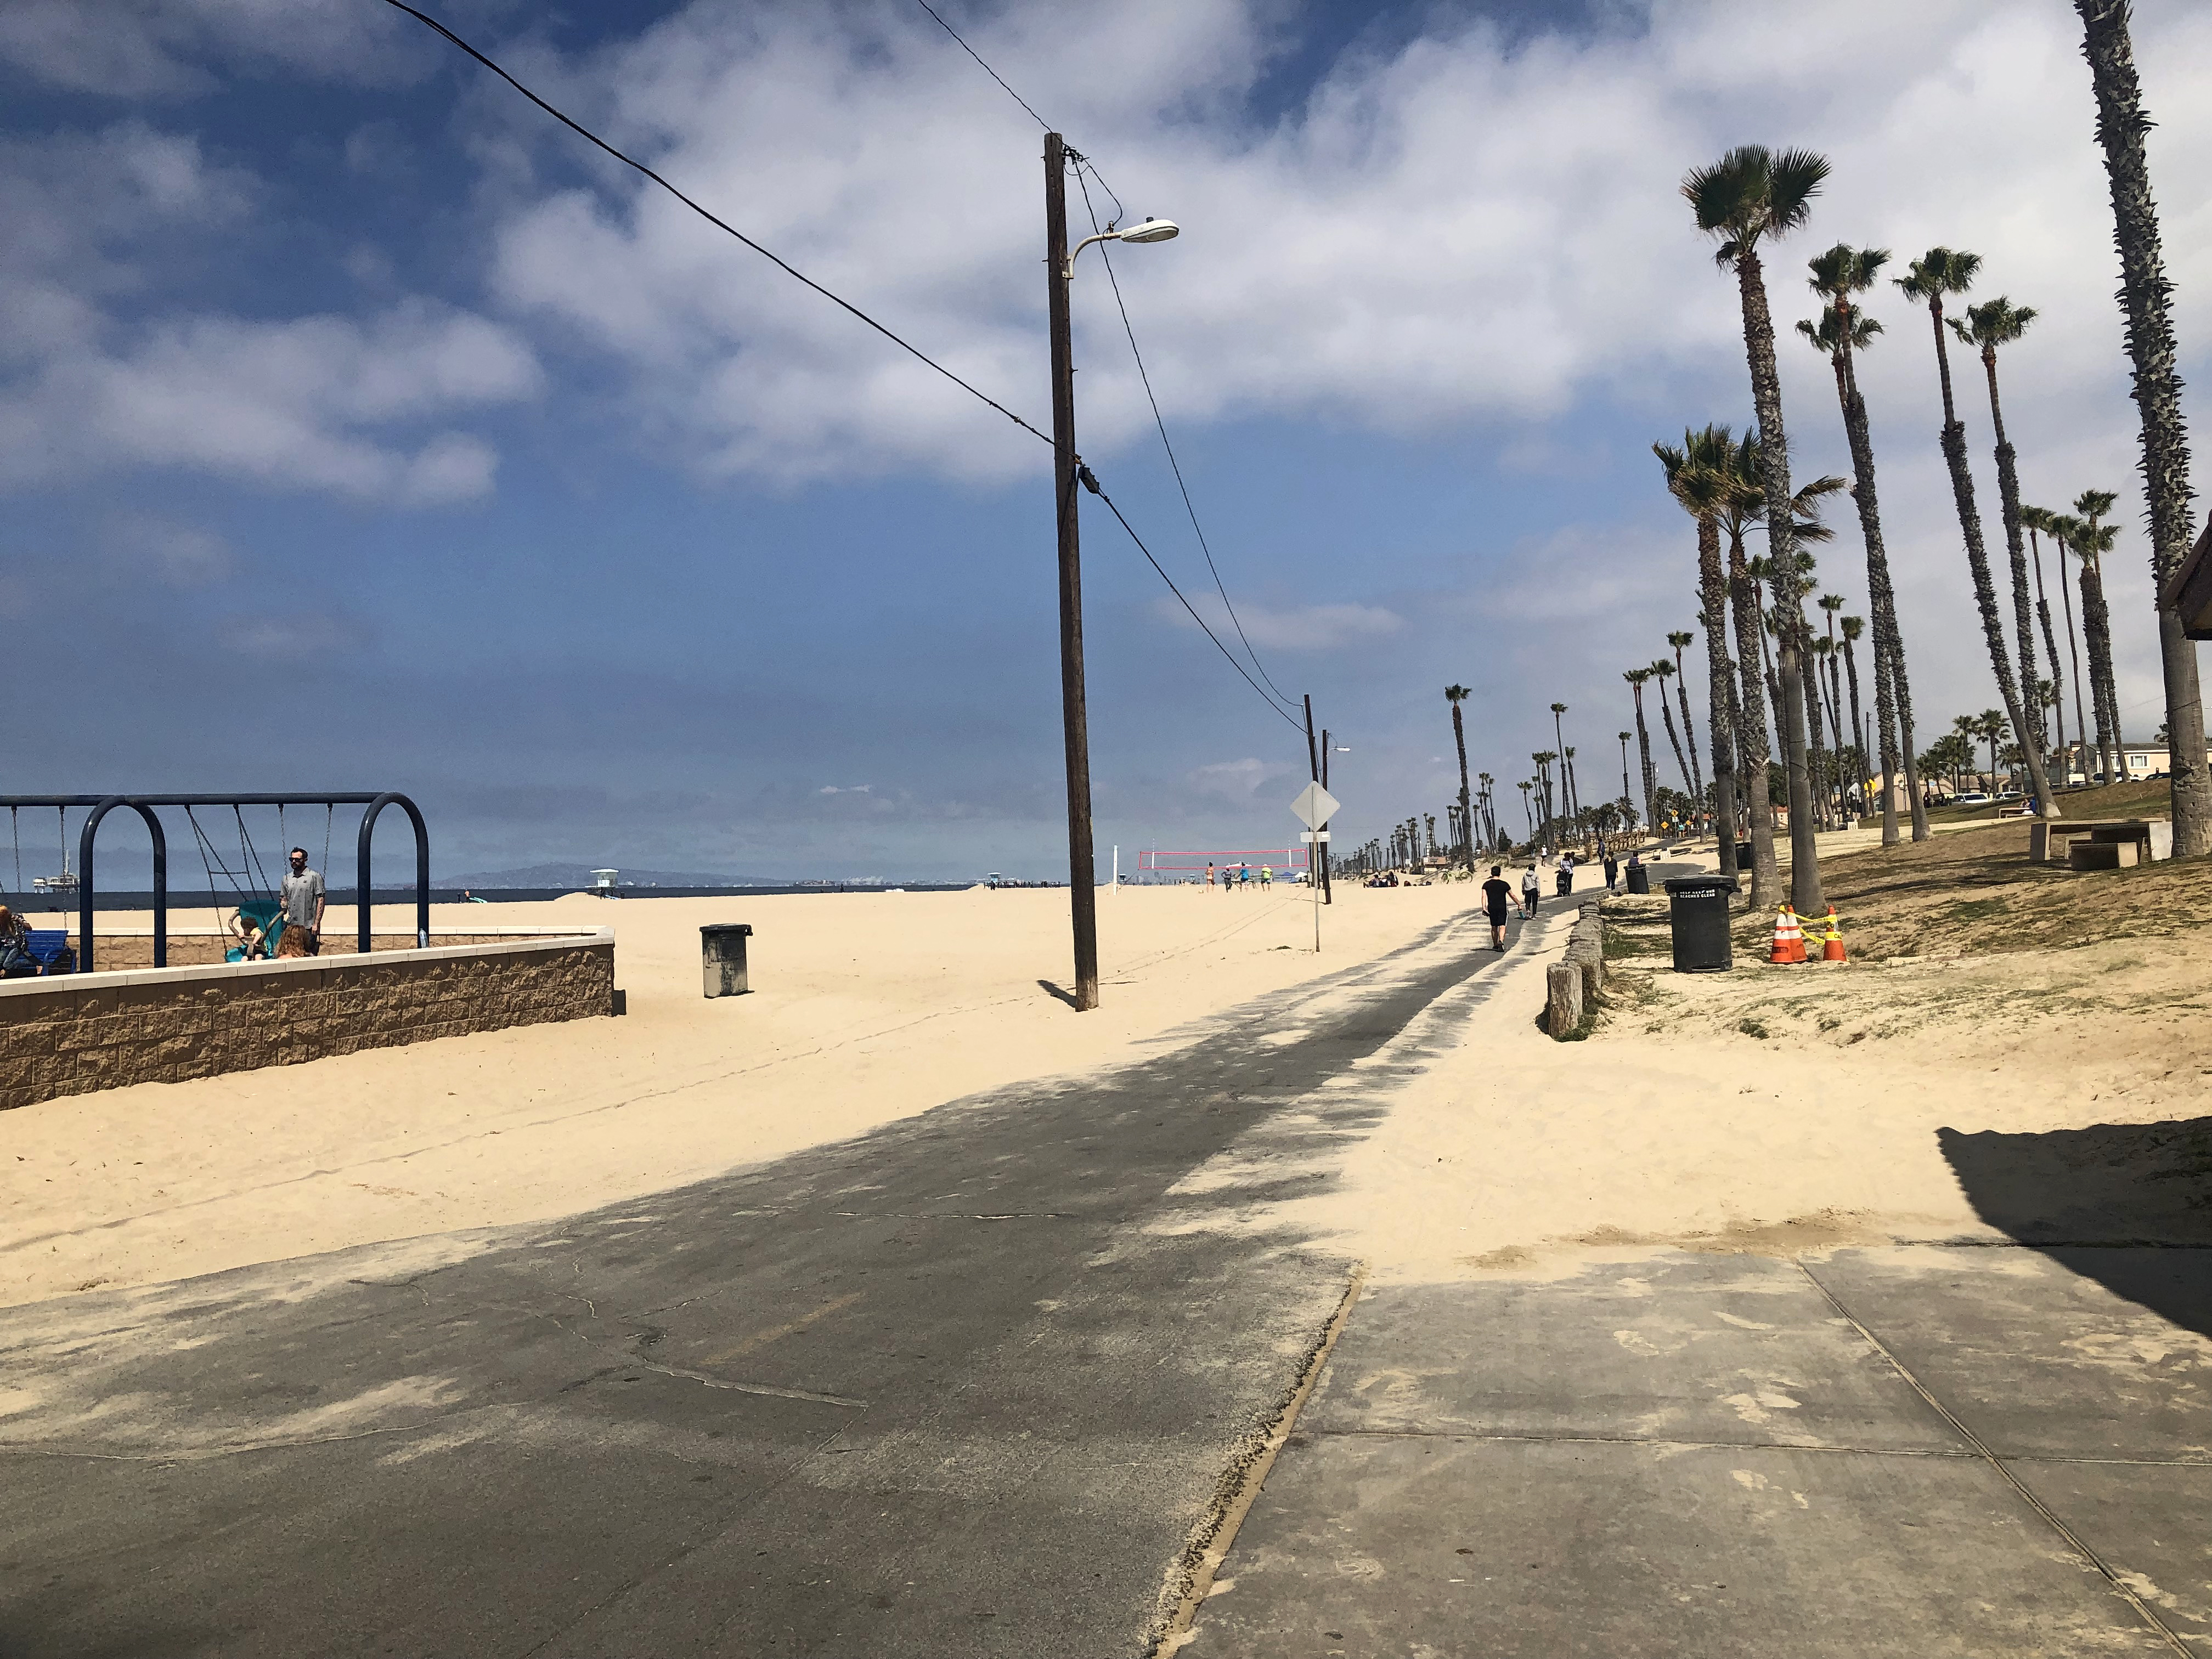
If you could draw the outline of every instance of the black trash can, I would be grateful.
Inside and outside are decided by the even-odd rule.
[[[1677,972],[1725,971],[1732,968],[1729,899],[1739,889],[1734,878],[1712,874],[1668,879],[1664,885],[1669,898],[1674,966]]]
[[[1649,895],[1650,890],[1649,866],[1639,862],[1626,866],[1626,890],[1632,895]]]
[[[746,942],[754,931],[750,924],[719,924],[701,927],[703,993],[707,999],[746,994],[750,989]]]

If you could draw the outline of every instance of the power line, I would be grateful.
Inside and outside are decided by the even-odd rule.
[[[1042,127],[1050,131],[1050,125],[951,26],[927,0],[915,1],[963,51]],[[1075,160],[1088,168],[1109,195],[1114,198],[1118,215],[1125,212],[1118,195],[1087,159],[1077,155]]]
[[[652,180],[695,213],[886,337],[917,360],[1048,445],[1053,440],[1030,423],[924,353],[857,307],[814,281],[684,193],[659,173],[611,144],[526,87],[496,63],[435,19],[399,0],[386,0],[387,3],[413,17],[503,80],[532,103],[601,150]]]
[[[1088,466],[1079,462],[1077,477],[1085,488],[1101,499],[1192,617],[1233,667],[1261,697],[1270,710],[1303,735],[1304,726],[1274,702],[1205,622],[1109,495],[1103,491]]]
[[[1100,248],[1117,306],[1162,442],[1193,527],[1226,611],[1255,668],[1276,698],[1288,708],[1294,701],[1275,685],[1253,647],[1228,595],[1193,503],[1170,439],[1133,331],[1113,268],[1109,247],[1102,242]],[[1096,213],[1079,170],[1078,179],[1095,232],[1098,228]]]
[[[917,0],[922,9],[933,18],[971,58],[1043,128],[1049,131],[1049,125],[985,61],[927,0]]]

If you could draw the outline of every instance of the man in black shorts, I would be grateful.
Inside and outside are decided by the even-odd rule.
[[[1481,889],[1493,936],[1493,950],[1502,951],[1505,949],[1504,933],[1511,889],[1502,878],[1502,866],[1492,866],[1488,880]]]

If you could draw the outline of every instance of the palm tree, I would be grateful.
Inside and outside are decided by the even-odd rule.
[[[1968,308],[1966,319],[1952,319],[1950,325],[1957,337],[1978,349],[1985,372],[1995,436],[2002,516],[2013,576],[2014,623],[2018,642],[2020,681],[2025,693],[2030,692],[2039,678],[2022,526],[2015,453],[2004,430],[1996,373],[1997,347],[2018,341],[2038,314],[2033,307],[2014,307],[2004,295]],[[2039,711],[2028,736],[2022,738],[2027,752],[2041,749],[2042,724]]]
[[[1524,797],[1524,816],[1528,817],[1530,844],[1533,845],[1535,840],[1535,830],[1531,802],[1531,793],[1534,785],[1532,781],[1522,781],[1518,786]]]
[[[1830,167],[1825,158],[1811,152],[1746,145],[1731,150],[1715,164],[1692,171],[1680,186],[1700,229],[1718,240],[1715,261],[1735,272],[1758,432],[1771,559],[1794,578],[1796,540],[1788,453],[1772,326],[1758,250],[1760,241],[1784,235],[1804,224]],[[1783,736],[1790,790],[1793,903],[1800,913],[1819,915],[1825,907],[1818,863],[1798,630],[1791,628],[1779,639],[1778,671],[1783,695]]]
[[[1555,730],[1555,747],[1559,752],[1565,750],[1561,718],[1569,707],[1564,703],[1555,702],[1550,706],[1554,716]],[[1562,769],[1562,803],[1570,816],[1574,811],[1571,793],[1566,790],[1564,764]]]
[[[1929,833],[1914,744],[1911,694],[1876,496],[1875,466],[1866,409],[1856,380],[1856,357],[1881,330],[1878,322],[1863,317],[1849,296],[1870,289],[1890,256],[1884,249],[1853,249],[1841,243],[1812,262],[1811,287],[1832,303],[1820,327],[1799,326],[1832,360],[1854,467],[1854,494],[1866,550],[1875,643],[1875,698],[1883,770],[1883,845],[1894,845],[1899,839],[1893,782],[1901,765],[1906,780],[1912,839],[1923,842]]]
[[[1624,811],[1632,811],[1632,795],[1629,784],[1629,767],[1626,744],[1633,734],[1627,731],[1622,731],[1616,735],[1621,745],[1623,772],[1623,791],[1620,800]]]
[[[1936,347],[1944,419],[1940,442],[1950,474],[1954,495],[1991,664],[2006,711],[2014,721],[2018,740],[2028,754],[2031,783],[2039,811],[2048,817],[2057,811],[2042,772],[2040,757],[2030,750],[2024,705],[2006,642],[1990,569],[1966,451],[1964,427],[1957,416],[1945,337],[1943,301],[1946,295],[1967,292],[1979,269],[1979,256],[1937,246],[1911,264],[1907,276],[1893,280],[1907,297],[1928,305]]]
[[[1993,793],[1999,786],[1998,769],[1999,763],[1998,748],[2009,730],[2008,717],[2002,710],[1984,710],[1975,723],[1976,734],[1988,744],[1990,752],[1990,775]]]
[[[1644,801],[1647,823],[1656,826],[1658,821],[1656,805],[1657,783],[1644,710],[1643,689],[1653,672],[1650,667],[1625,672],[1624,678],[1632,687],[1635,707],[1635,729],[1638,744]]]
[[[1553,783],[1549,763],[1557,757],[1555,751],[1532,752],[1531,759],[1538,768],[1539,801],[1542,810],[1541,827],[1548,826],[1555,817]]]
[[[1659,682],[1657,695],[1665,727],[1676,758],[1686,791],[1694,797],[1695,790],[1687,759],[1674,724],[1673,709],[1668,699],[1667,684],[1677,672],[1675,664],[1668,658],[1655,659],[1649,671]]]
[[[1492,797],[1493,776],[1486,772],[1477,774],[1477,780],[1482,787],[1479,799],[1482,805],[1487,842],[1495,846],[1497,836]]]
[[[1575,747],[1563,744],[1561,764],[1563,783],[1569,804],[1569,817],[1571,823],[1576,825],[1576,836],[1579,842],[1582,835],[1580,823],[1583,809],[1574,766]]]
[[[2059,556],[2058,584],[2067,624],[2075,713],[2075,738],[2082,754],[2084,773],[2087,771],[2087,757],[2089,738],[2081,701],[2083,679],[2081,665],[2080,636],[2072,605],[2072,589],[2069,585],[2064,560],[2070,545],[2070,536],[2080,522],[2069,515],[2049,512],[2044,522],[2045,532],[2050,534]]]
[[[1826,648],[1820,653],[1826,672],[1826,691],[1830,730],[1834,733],[1838,751],[1845,746],[1842,714],[1843,703],[1840,672],[1840,657],[1836,634],[1838,614],[1846,601],[1840,594],[1822,594],[1816,604],[1826,615]]]
[[[2123,277],[2121,292],[2139,411],[2166,715],[2174,855],[2187,856],[2212,852],[2212,768],[2209,769],[2197,653],[2167,594],[2171,581],[2190,550],[2191,533],[2187,446],[2179,404],[2175,344],[2168,310],[2171,285],[2163,268],[2158,216],[2148,179],[2143,137],[2151,123],[2143,110],[2130,37],[2128,0],[2076,0],[2099,112],[2097,130],[2107,167]]]
[[[1674,653],[1675,669],[1679,677],[1676,690],[1683,723],[1684,739],[1690,763],[1693,798],[1703,799],[1705,792],[1690,704],[1686,691],[1686,672],[1682,661],[1684,650],[1695,641],[1695,634],[1686,630],[1668,632],[1667,638]]]
[[[2089,490],[2078,496],[2074,505],[2081,518],[2069,526],[2069,542],[2081,563],[2080,580],[2083,601],[2082,626],[2090,659],[2090,673],[2105,781],[2125,781],[2124,738],[2118,712],[2109,613],[2102,582],[2101,556],[2114,545],[2118,527],[2099,522],[2116,502],[2114,492]]]
[[[2040,536],[2049,532],[2055,515],[2049,509],[2033,506],[2021,506],[2019,519],[2027,532],[2036,590],[2036,611],[2051,667],[2051,696],[2049,701],[2054,721],[2054,747],[2063,751],[2066,747],[2063,692],[2067,679],[2060,664],[2051,611],[2047,603],[2040,555]],[[2063,589],[2063,556],[2061,552],[2061,585]],[[2069,644],[2072,641],[2069,602]]]
[[[1444,692],[1450,711],[1460,775],[1458,808],[1462,824],[1471,824],[1471,799],[1462,703],[1472,695],[1468,688],[1455,684],[1446,688]],[[1468,870],[1471,875],[1475,868],[1471,829],[1466,835],[1465,858]]]
[[[1855,781],[1863,790],[1871,766],[1872,755],[1869,747],[1862,709],[1859,677],[1856,671],[1854,645],[1864,635],[1865,619],[1847,615],[1841,619],[1842,653],[1849,686],[1849,696],[1856,762]],[[1894,805],[1887,808],[1891,822],[1894,822]]]

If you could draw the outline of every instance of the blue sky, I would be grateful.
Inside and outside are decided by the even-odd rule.
[[[1049,484],[1045,451],[714,230],[664,204],[400,15],[368,0],[162,0],[91,7],[33,0],[0,19],[0,205],[18,229],[0,257],[0,615],[21,647],[1,767],[12,791],[399,787],[425,805],[441,871],[561,860],[764,874],[1054,874],[1063,860]],[[1649,443],[1747,404],[1732,301],[1670,193],[1681,171],[1744,139],[1814,144],[1838,163],[1802,257],[1833,240],[1975,246],[1998,290],[2045,313],[2007,362],[2006,406],[2032,497],[2119,489],[2129,527],[2112,565],[2125,704],[2159,720],[2108,225],[2069,7],[1870,3],[1753,21],[1725,4],[1351,8],[1120,0],[1085,8],[954,6],[947,15],[1097,163],[1134,212],[1178,218],[1181,240],[1115,264],[1215,556],[1272,676],[1340,732],[1345,841],[1443,803],[1455,786],[1442,686],[1471,684],[1470,757],[1510,791],[1561,700],[1583,755],[1606,755],[1629,709],[1620,675],[1691,617],[1688,526],[1658,489]],[[1046,423],[1036,127],[914,5],[535,8],[459,0],[437,12],[534,85],[1035,422]],[[1099,847],[1262,845],[1285,837],[1304,742],[1222,662],[1103,512],[1084,526]],[[1893,300],[1868,380],[1917,694],[1929,727],[1994,702],[1941,480],[1925,325]],[[1103,270],[1089,254],[1075,292],[1083,452],[1188,592],[1209,585],[1129,366]],[[2189,378],[2203,381],[2212,186],[2171,158],[2203,151],[2212,22],[2179,3],[2144,3],[2137,21]],[[1826,364],[1785,345],[1792,442],[1800,473],[1847,470]],[[1826,582],[1863,610],[1856,535],[1843,523]],[[1817,63],[1803,41],[1848,16],[1864,61]],[[1797,250],[1770,263],[1778,319],[1803,314]],[[1969,441],[1986,457],[1985,409],[1969,396]]]

